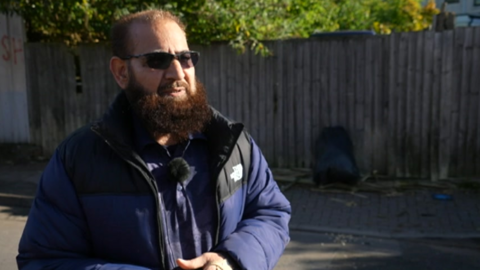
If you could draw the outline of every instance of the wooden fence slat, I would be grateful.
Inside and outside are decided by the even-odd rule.
[[[465,152],[465,165],[463,169],[463,174],[467,176],[471,176],[475,170],[475,164],[471,162],[474,158],[473,145],[476,139],[476,119],[475,115],[476,109],[474,109],[478,106],[478,102],[474,94],[474,89],[479,86],[473,85],[474,81],[474,77],[479,75],[474,74],[474,64],[472,60],[472,62],[468,61],[465,69],[463,78],[465,90],[464,95],[466,102],[466,108],[465,112],[466,116],[466,121]],[[467,29],[471,31],[466,32],[467,36],[465,47],[465,56],[469,58],[469,59],[473,59],[474,55],[474,49],[475,33],[473,29]]]
[[[39,86],[39,70],[40,66],[38,60],[37,62],[38,55],[42,55],[45,53],[40,51],[39,44],[31,43],[25,46],[26,51],[25,52],[27,79],[27,94],[29,110],[29,115],[30,137],[31,142],[38,145],[42,145],[41,136],[41,108]]]
[[[372,164],[372,158],[375,146],[372,127],[373,127],[373,116],[374,84],[374,69],[373,65],[376,52],[373,47],[373,39],[367,39],[365,45],[365,61],[363,65],[363,71],[360,73],[364,75],[362,79],[364,81],[363,102],[362,106],[364,112],[360,114],[363,116],[362,126],[363,148],[359,149],[363,152],[356,155],[358,156],[363,155],[363,157],[361,165],[367,174],[371,170]]]
[[[205,90],[206,90],[209,103],[215,108],[219,110],[219,96],[218,92],[221,91],[219,84],[219,74],[215,71],[218,69],[219,63],[218,50],[216,45],[212,44],[211,46],[203,48],[200,52],[201,54],[198,66],[195,70],[203,70],[203,77],[199,77],[200,82],[204,84]],[[216,52],[217,57],[212,57],[216,54],[213,53]]]
[[[91,100],[95,100],[94,96],[95,94],[95,90],[94,85],[95,77],[90,77],[95,74],[89,71],[93,66],[97,66],[96,61],[92,62],[96,58],[90,58],[90,55],[88,53],[88,49],[81,45],[78,49],[81,78],[82,94],[84,96],[84,100],[83,109],[85,112],[84,116],[86,121],[89,122],[94,119],[96,114],[94,102],[93,104]]]
[[[449,171],[449,176],[454,177],[458,175],[458,171],[460,154],[460,149],[459,144],[461,140],[459,134],[461,118],[459,118],[460,114],[461,93],[461,78],[462,72],[463,50],[465,38],[465,28],[459,28],[454,31],[453,57],[452,78],[452,89],[453,91],[451,97],[451,111],[452,111],[450,128],[449,130],[451,143],[452,147],[451,147]]]
[[[345,120],[344,127],[348,130],[349,134],[351,140],[354,145],[360,145],[363,141],[363,134],[362,130],[356,129],[356,90],[357,82],[355,79],[356,73],[355,75],[356,60],[355,53],[358,46],[359,40],[351,40],[349,39],[344,42],[345,50],[344,52],[348,52],[352,55],[347,55],[347,53],[344,53],[345,57],[344,66],[345,64],[345,70],[344,74],[345,82],[345,90],[344,88],[345,98],[344,102],[345,106]],[[354,149],[354,156],[356,161],[358,162],[360,153]],[[364,168],[361,166],[359,166],[362,172]]]
[[[58,88],[52,86],[58,82],[52,81],[52,80],[56,75],[55,63],[58,57],[62,57],[63,52],[58,44],[54,47],[48,47],[48,54],[44,55],[45,58],[41,60],[44,62],[47,57],[49,65],[45,72],[42,81],[41,91],[42,92],[42,101],[47,105],[47,109],[44,112],[42,116],[42,134],[43,140],[47,146],[47,151],[52,154],[57,144],[59,133],[62,133],[61,128],[63,127],[59,127],[55,121],[55,116],[56,106],[58,106]],[[49,97],[46,91],[53,91],[53,97]],[[58,54],[54,52],[62,52]],[[48,129],[45,127],[49,127]]]
[[[224,46],[219,46],[219,52],[220,60],[218,74],[220,78],[220,88],[219,95],[220,105],[219,107],[220,111],[224,113],[227,117],[231,117],[231,115],[229,115],[228,108],[228,82],[226,77],[225,76],[225,71],[229,69],[230,68],[229,63],[229,59],[228,55],[231,48]]]
[[[368,85],[370,83],[366,76],[367,59],[366,58],[367,53],[366,51],[367,45],[365,44],[369,41],[367,39],[363,39],[355,44],[355,48],[352,55],[355,59],[354,73],[355,77],[354,79],[355,89],[355,120],[354,129],[360,132],[364,132],[364,116],[365,110],[364,106],[365,102],[365,92]],[[359,148],[363,146],[364,142],[362,137],[362,142],[359,143]],[[371,55],[370,50],[367,55]]]
[[[284,93],[283,89],[284,81],[283,79],[284,77],[282,72],[284,68],[283,65],[283,56],[284,58],[283,49],[283,41],[274,41],[274,64],[272,67],[274,70],[274,96],[275,94],[274,103],[274,137],[275,141],[274,146],[274,153],[275,161],[272,165],[279,167],[284,167],[285,161],[285,146],[284,142],[285,132],[284,128],[285,122],[283,117],[284,107]]]
[[[386,137],[385,127],[387,114],[385,112],[384,104],[388,97],[386,86],[384,89],[384,82],[388,76],[388,51],[385,50],[386,40],[383,36],[378,38],[374,39],[373,47],[373,51],[376,52],[373,56],[373,91],[374,95],[373,100],[373,112],[372,131],[373,147],[371,156],[371,163],[368,168],[368,172],[372,172],[374,170],[381,174],[386,174],[386,161],[387,157],[386,144]],[[386,61],[382,61],[382,59],[386,59]]]
[[[238,77],[236,75],[239,68],[239,60],[237,56],[237,52],[231,48],[228,51],[228,67],[225,71],[227,75],[227,103],[228,108],[227,110],[229,115],[233,120],[237,121],[241,121],[241,117],[237,113],[237,104],[242,101],[237,99],[237,91],[240,86],[237,80]]]
[[[44,65],[44,67],[41,71],[39,80],[40,100],[42,105],[46,105],[42,111],[42,118],[41,116],[42,126],[41,134],[42,140],[42,144],[46,146],[45,150],[49,153],[53,153],[53,141],[55,141],[58,128],[55,124],[53,120],[53,109],[52,99],[48,98],[47,92],[52,82],[51,80],[53,72],[53,67],[52,62],[53,52],[56,49],[51,47],[46,47],[46,53],[42,57],[40,63],[44,62],[46,57],[50,60],[47,62],[51,65]],[[56,89],[54,87],[53,91]],[[54,91],[54,95],[56,94]]]
[[[347,58],[344,52],[348,51],[347,50],[346,41],[342,39],[338,42],[338,46],[336,51],[338,64],[337,71],[338,95],[338,102],[337,104],[338,108],[337,110],[339,119],[337,124],[343,126],[348,130],[347,111],[347,84],[346,79],[347,81],[346,71],[348,63],[347,62]]]
[[[414,70],[415,82],[413,86],[413,99],[414,103],[413,110],[414,114],[411,118],[413,123],[413,141],[413,155],[411,163],[412,164],[410,173],[412,177],[417,176],[418,178],[421,174],[422,146],[423,147],[421,139],[422,119],[421,117],[422,113],[422,82],[423,84],[422,77],[423,64],[422,57],[422,47],[424,42],[423,37],[423,32],[415,33],[416,40],[412,48],[415,52],[414,65]]]
[[[441,59],[442,53],[442,33],[435,33],[434,46],[434,60],[433,78],[432,79],[433,83],[431,99],[431,116],[432,114],[431,122],[431,134],[430,139],[431,147],[430,151],[431,173],[431,180],[436,182],[439,178],[439,151],[440,143],[439,145],[440,113],[439,105],[440,99],[440,95],[439,91],[441,82],[441,73],[442,63]]]
[[[451,109],[450,105],[452,100],[451,96],[452,84],[453,40],[453,31],[444,31],[442,37],[442,60],[440,98],[440,123],[441,127],[439,130],[439,142],[440,146],[439,151],[439,179],[446,179],[449,175],[448,171],[450,152],[452,141],[449,137],[451,120]]]
[[[237,74],[243,82],[243,89],[239,89],[242,96],[243,103],[241,107],[242,109],[242,119],[243,123],[247,126],[247,130],[251,133],[251,123],[253,118],[256,117],[256,113],[251,110],[250,101],[252,96],[257,94],[251,90],[252,75],[250,75],[251,57],[252,51],[246,51],[244,55],[242,55],[243,62],[243,66],[241,72],[242,73]]]
[[[329,61],[331,64],[331,68],[329,74],[330,74],[329,79],[329,92],[330,114],[330,121],[329,125],[340,125],[338,109],[339,111],[339,86],[338,82],[339,64],[338,58],[337,56],[339,48],[339,41],[333,40],[330,44],[330,57]]]
[[[40,136],[40,140],[43,147],[44,145],[44,152],[50,152],[52,149],[49,140],[52,137],[47,137],[47,128],[53,127],[52,131],[56,131],[56,127],[50,124],[48,112],[52,109],[47,98],[46,92],[48,85],[48,78],[51,73],[51,66],[44,65],[42,69],[39,70],[38,82],[39,100],[42,106],[42,110],[40,112],[41,117],[40,118],[41,123]],[[44,57],[50,58],[52,48],[45,45],[42,45],[45,49],[43,54],[41,56],[37,56],[40,58],[38,62],[43,63],[44,61]],[[50,59],[47,63],[51,63]]]
[[[319,44],[321,53],[319,53],[319,66],[318,68],[320,77],[319,78],[319,85],[318,100],[321,105],[318,110],[317,114],[321,121],[320,121],[319,125],[315,134],[315,143],[323,128],[330,124],[330,107],[331,105],[329,95],[329,90],[330,86],[329,79],[329,72],[331,72],[331,67],[329,66],[330,52],[330,47],[328,42],[320,42]]]
[[[480,170],[479,166],[480,162],[480,105],[480,69],[480,27],[474,28],[473,56],[472,79],[471,90],[473,94],[476,98],[477,104],[476,102],[477,111],[473,113],[476,115],[477,122],[474,126],[476,127],[476,142],[473,142],[471,152],[472,150],[475,156],[471,163],[475,164],[474,165],[474,169],[472,172],[472,177],[479,176],[480,174]]]
[[[55,67],[55,74],[58,74],[56,79],[56,83],[58,87],[56,87],[55,99],[55,113],[60,115],[55,115],[56,124],[61,127],[56,137],[55,148],[59,141],[63,141],[67,135],[67,118],[69,108],[65,106],[67,101],[66,100],[66,96],[74,90],[74,84],[70,84],[71,79],[74,79],[73,66],[68,66],[69,60],[73,60],[73,54],[68,52],[64,46],[65,52],[62,57],[54,56],[53,60]]]
[[[345,90],[346,95],[345,106],[346,119],[345,126],[350,130],[355,132],[352,134],[358,134],[355,129],[355,99],[356,95],[355,90],[356,90],[355,79],[355,55],[349,56],[345,53],[346,57],[345,62],[345,85],[346,83]],[[358,42],[359,41],[355,40],[355,44],[351,39],[345,41],[345,48],[346,48],[345,52],[351,52],[353,55]]]
[[[259,96],[259,89],[260,89],[258,77],[259,69],[259,57],[252,52],[250,55],[250,87],[251,92],[250,99],[250,103],[251,117],[249,125],[253,138],[256,140],[257,144],[261,146],[262,140],[260,137],[259,130],[261,123],[259,119],[259,107],[258,109],[259,103],[258,104]]]
[[[296,39],[293,43],[292,53],[294,54],[294,66],[293,75],[294,86],[289,90],[295,92],[292,97],[293,105],[293,113],[295,116],[294,122],[295,124],[294,129],[295,131],[293,141],[294,141],[293,148],[295,148],[294,163],[294,167],[301,167],[301,165],[304,161],[304,149],[302,144],[303,140],[304,126],[304,119],[303,100],[306,93],[306,89],[302,89],[302,91],[295,91],[295,89],[303,88],[304,83],[303,80],[303,55],[302,53],[305,47],[304,42],[299,43]]]
[[[312,114],[311,116],[312,108],[312,98],[314,89],[312,89],[311,75],[312,69],[312,48],[311,50],[312,42],[311,41],[303,42],[303,46],[302,55],[303,58],[302,69],[303,76],[302,83],[298,86],[306,89],[303,93],[301,110],[303,110],[303,130],[302,128],[303,135],[302,142],[298,146],[303,148],[302,154],[302,158],[300,161],[299,167],[305,167],[307,168],[311,166],[311,144]]]
[[[235,114],[235,73],[236,65],[237,65],[235,57],[235,51],[231,48],[225,48],[225,57],[226,69],[222,70],[225,74],[224,79],[225,77],[225,84],[226,88],[223,90],[225,94],[225,99],[224,110],[228,117],[238,122],[238,118]]]
[[[264,130],[265,134],[266,146],[266,151],[265,155],[267,160],[274,160],[275,158],[274,147],[275,149],[275,114],[274,110],[275,104],[275,84],[274,80],[275,70],[275,66],[276,61],[274,56],[272,55],[265,58],[264,70],[265,92],[265,118],[266,124]],[[269,42],[265,44],[271,49],[274,49],[274,42]]]
[[[266,95],[265,58],[259,54],[256,56],[258,63],[258,70],[256,79],[258,82],[258,89],[255,90],[256,95],[256,99],[258,111],[257,118],[258,120],[257,129],[259,140],[263,150],[263,155],[268,156],[268,147],[266,133],[267,125],[266,121],[268,121],[266,117],[267,112],[266,109],[267,97]]]
[[[422,59],[424,63],[423,68],[423,75],[422,95],[423,93],[422,102],[422,108],[423,108],[421,117],[422,127],[421,135],[422,139],[422,153],[421,178],[429,178],[431,174],[431,166],[430,159],[431,155],[430,132],[432,118],[431,117],[431,112],[432,100],[431,102],[433,84],[432,79],[434,65],[434,41],[435,37],[434,32],[430,31],[424,33],[424,39]]]
[[[388,149],[388,175],[392,176],[396,176],[397,171],[398,157],[397,159],[398,153],[397,152],[398,148],[397,131],[397,119],[396,114],[398,105],[397,103],[399,94],[396,90],[396,80],[397,75],[396,72],[398,56],[397,54],[398,52],[397,46],[398,34],[391,34],[388,40],[390,52],[389,53],[389,66],[388,68],[389,72],[388,113],[388,142],[389,140]]]
[[[324,115],[322,115],[323,106],[327,103],[324,102],[323,92],[325,87],[324,85],[325,71],[321,69],[325,55],[325,43],[317,40],[313,40],[311,44],[311,48],[312,52],[311,54],[312,60],[311,78],[312,82],[311,89],[312,87],[311,106],[311,131],[310,144],[309,142],[310,150],[308,153],[311,159],[311,168],[313,168],[315,161],[314,157],[315,157],[316,142],[317,138],[320,134],[321,128],[324,124]],[[312,53],[316,51],[320,51],[323,53]]]
[[[235,65],[234,73],[232,76],[234,83],[233,91],[234,91],[232,96],[233,100],[231,106],[234,106],[235,118],[238,121],[245,123],[245,121],[243,117],[242,106],[245,102],[243,93],[247,88],[245,84],[245,80],[244,80],[237,74],[242,74],[243,70],[245,55],[237,52],[233,52],[235,61],[234,65]]]
[[[408,91],[407,87],[408,73],[408,42],[407,33],[400,33],[399,47],[398,56],[399,57],[397,74],[398,74],[397,80],[396,91],[398,91],[399,95],[397,115],[398,149],[398,153],[402,153],[398,157],[397,176],[402,177],[406,177],[406,166],[407,168],[406,159],[406,153],[403,153],[407,146],[406,144],[407,138],[407,121],[408,116],[407,111],[407,95],[405,95]]]
[[[294,76],[295,74],[295,65],[293,64],[295,60],[295,55],[293,43],[292,41],[288,41],[284,43],[283,53],[287,57],[284,57],[284,75],[286,88],[284,88],[284,95],[286,96],[284,109],[284,118],[286,121],[284,127],[285,135],[286,133],[284,147],[286,147],[286,151],[287,167],[295,167],[296,154],[295,139],[295,120],[296,122],[294,105],[296,94],[294,90],[295,88]]]
[[[405,67],[406,77],[404,77],[405,83],[405,88],[403,89],[406,95],[404,100],[406,109],[403,115],[405,119],[405,135],[404,140],[405,158],[404,177],[410,177],[414,172],[415,155],[414,151],[414,118],[417,116],[413,113],[415,106],[415,82],[416,78],[415,69],[415,51],[416,41],[417,35],[411,35],[409,39],[406,42],[406,52],[405,50],[406,62]]]

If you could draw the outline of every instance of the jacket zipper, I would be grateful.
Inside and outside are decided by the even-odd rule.
[[[102,135],[99,131],[92,127],[91,130],[104,139],[104,140],[110,148],[116,152],[123,160],[136,169],[140,171],[146,181],[154,194],[155,204],[158,227],[160,253],[163,269],[167,270],[165,258],[165,239],[163,236],[164,229],[163,226],[163,220],[160,214],[160,202],[158,196],[158,188],[155,181],[154,177],[152,176],[150,172],[146,173],[142,170],[135,164],[125,157],[130,155],[125,155],[119,150],[106,138]],[[144,169],[146,169],[146,167],[142,165]]]

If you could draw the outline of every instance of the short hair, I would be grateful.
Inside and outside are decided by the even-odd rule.
[[[136,22],[153,24],[152,23],[162,20],[169,20],[174,22],[178,24],[183,31],[185,31],[185,26],[178,17],[174,15],[168,11],[157,9],[153,9],[130,14],[124,16],[113,23],[111,30],[111,47],[113,55],[119,57],[124,57],[129,54],[131,49],[132,43],[130,39],[130,26]]]

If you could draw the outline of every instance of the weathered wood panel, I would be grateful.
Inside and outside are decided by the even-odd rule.
[[[396,131],[397,123],[396,113],[398,105],[398,97],[400,93],[396,89],[396,83],[395,79],[398,55],[397,43],[398,35],[390,35],[388,39],[389,47],[389,63],[388,68],[389,72],[388,87],[388,123],[387,127],[388,131],[388,142],[389,140],[388,149],[388,175],[396,175],[397,171],[398,157],[397,149],[398,149],[397,133]]]
[[[283,60],[284,56],[283,49],[284,42],[276,41],[272,47],[273,49],[274,66],[272,68],[274,71],[273,76],[274,98],[274,143],[273,147],[274,153],[274,159],[270,161],[271,165],[280,167],[284,167],[286,163],[285,152],[285,143],[284,145],[285,132],[283,128],[285,124],[284,122],[283,113],[285,111],[283,102],[285,99],[283,75]]]
[[[374,50],[373,45],[374,43],[372,38],[365,41],[365,54],[362,60],[361,66],[363,66],[363,70],[359,73],[363,75],[359,82],[363,82],[364,88],[362,92],[356,93],[362,96],[359,105],[360,110],[359,113],[361,118],[359,123],[361,127],[358,130],[363,143],[359,143],[358,151],[356,151],[357,160],[360,160],[359,166],[361,171],[371,171],[372,165],[372,159],[374,150],[374,142],[372,126],[373,115],[374,85],[374,69],[373,65],[376,52]]]
[[[70,101],[70,96],[75,94],[75,71],[73,55],[63,46],[52,44],[30,44],[27,46],[28,66],[30,120],[30,128],[32,143],[40,145],[44,148],[47,154],[51,154],[59,143],[72,131],[68,129],[71,120],[67,116],[71,106]]]
[[[387,102],[388,96],[387,83],[388,73],[388,63],[389,59],[388,54],[388,43],[386,37],[382,37],[375,40],[375,44],[374,51],[378,51],[375,55],[373,64],[374,68],[374,109],[373,128],[372,126],[373,134],[373,143],[374,147],[372,163],[371,167],[367,167],[370,171],[375,170],[380,174],[386,175],[387,169],[387,137],[386,139],[387,131],[386,132],[388,104]]]
[[[434,32],[424,32],[424,43],[422,47],[422,55],[421,57],[424,63],[422,71],[423,76],[422,95],[422,115],[420,117],[422,121],[422,129],[421,133],[422,145],[422,163],[421,178],[428,178],[431,174],[431,155],[430,151],[431,145],[430,135],[431,129],[431,124],[432,119],[431,114],[432,95],[433,83],[432,79],[434,66],[433,60],[434,42]]]
[[[430,148],[431,179],[433,181],[437,181],[439,178],[439,171],[440,167],[439,160],[439,148],[442,147],[439,142],[440,118],[440,94],[441,80],[442,60],[441,58],[442,54],[442,33],[435,33],[434,39],[433,60],[434,66],[433,71],[433,75],[432,79],[433,83],[431,99],[431,115],[430,138],[431,147]]]
[[[449,163],[451,148],[453,146],[453,142],[450,138],[451,113],[451,103],[456,99],[452,99],[452,74],[453,52],[453,30],[442,32],[442,53],[441,60],[442,58],[440,97],[440,103],[439,115],[440,119],[439,140],[440,147],[439,148],[439,178],[444,179],[448,177]]]
[[[287,167],[310,167],[314,161],[312,156],[317,138],[324,127],[342,125],[349,131],[355,148],[355,156],[362,173],[369,173],[375,170],[380,174],[396,177],[437,178],[480,176],[480,129],[479,89],[480,79],[480,28],[467,28],[444,32],[398,33],[387,36],[352,38],[273,41],[266,43],[273,52],[271,56],[263,57],[251,51],[239,55],[225,43],[216,43],[209,46],[191,46],[203,54],[196,69],[199,80],[204,83],[211,104],[228,117],[243,122],[272,166]],[[78,48],[82,85],[80,92],[76,87],[73,54],[61,46],[46,44],[29,44],[27,52],[31,139],[51,153],[58,143],[69,133],[80,126],[101,116],[119,90],[108,69],[109,49],[103,45],[86,45]]]
[[[472,161],[474,168],[471,175],[472,177],[480,175],[480,27],[476,27],[474,33],[473,52],[473,56],[472,63],[473,61],[472,74],[472,93],[476,98],[476,113],[474,110],[473,114],[476,116],[477,122],[474,126],[476,127],[476,141],[472,143],[472,149],[469,149],[474,152],[475,157]]]
[[[459,167],[459,160],[460,150],[459,146],[460,136],[459,137],[461,119],[460,118],[460,111],[461,95],[459,94],[452,93],[451,106],[451,123],[449,131],[451,138],[451,151],[449,169],[449,175],[457,175]],[[463,28],[455,31],[454,35],[452,73],[452,92],[461,92],[461,76],[463,69],[462,63],[463,59],[463,49],[465,38],[465,32]]]

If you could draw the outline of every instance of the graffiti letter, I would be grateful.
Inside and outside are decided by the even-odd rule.
[[[23,48],[22,46],[23,44],[21,39],[17,39],[13,38],[12,40],[13,48],[14,60],[14,64],[17,64],[17,53],[19,53],[23,52]],[[18,44],[18,48],[17,46]]]
[[[9,37],[6,35],[4,35],[1,41],[2,45],[6,52],[7,53],[2,55],[2,56],[5,61],[9,61],[10,59],[10,50]]]

